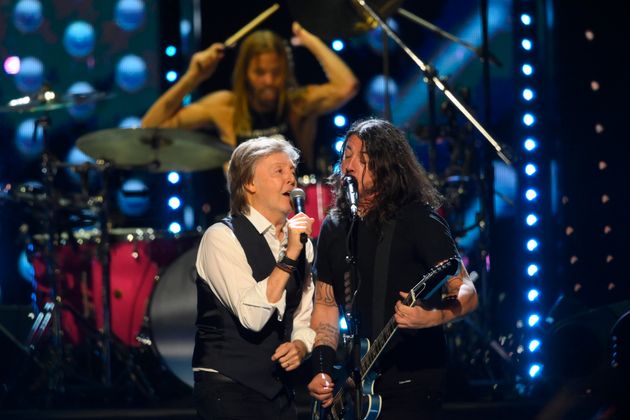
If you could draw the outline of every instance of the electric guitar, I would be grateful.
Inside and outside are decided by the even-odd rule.
[[[371,345],[368,339],[361,339],[360,352],[361,356],[360,369],[362,396],[360,411],[362,420],[372,420],[377,418],[381,411],[382,399],[378,394],[374,394],[374,383],[379,374],[370,370],[398,328],[393,315]],[[440,290],[447,278],[455,273],[459,264],[459,258],[452,257],[430,269],[410,291],[407,297],[401,302],[405,305],[414,306],[420,300],[427,299]],[[321,401],[315,401],[311,418],[315,420],[326,419],[355,419],[353,397],[355,392],[352,377],[348,376],[334,395],[332,405],[326,409],[321,406]]]

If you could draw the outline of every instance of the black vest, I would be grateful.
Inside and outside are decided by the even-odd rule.
[[[304,276],[304,262],[303,257],[299,263],[300,269],[290,278],[286,288],[286,307],[283,320],[279,322],[275,312],[261,331],[255,332],[242,326],[236,316],[221,304],[205,280],[197,276],[197,312],[195,345],[192,363],[194,367],[214,369],[226,376],[260,393],[270,399],[276,396],[283,388],[283,370],[277,363],[271,361],[271,356],[280,344],[291,340],[293,315],[301,299],[301,287]],[[243,248],[249,264],[252,269],[254,279],[258,282],[268,277],[274,268],[276,261],[264,237],[246,217],[236,216],[232,218],[226,218],[222,222],[231,228]]]

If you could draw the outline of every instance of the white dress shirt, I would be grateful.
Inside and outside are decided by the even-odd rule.
[[[282,320],[286,306],[286,290],[279,301],[272,303],[267,300],[266,293],[268,277],[258,282],[253,277],[252,271],[242,246],[231,229],[223,223],[219,222],[207,229],[202,238],[197,255],[196,267],[200,277],[206,281],[215,295],[226,308],[235,314],[244,327],[253,331],[261,331],[276,310],[278,320]],[[310,328],[310,316],[312,311],[314,287],[312,279],[309,274],[303,284],[301,300],[294,314],[291,341],[299,339],[306,345],[307,351],[311,352],[316,333]],[[244,215],[264,237],[277,261],[286,252],[288,233],[287,223],[283,226],[284,238],[282,242],[277,239],[275,226],[251,206],[249,215]],[[306,258],[312,263],[314,255],[313,245],[309,240],[306,244]]]

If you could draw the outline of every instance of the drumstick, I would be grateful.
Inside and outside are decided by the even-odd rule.
[[[264,20],[279,9],[279,4],[275,3],[270,7],[255,18],[230,37],[224,42],[225,47],[229,48],[233,46],[245,35]]]

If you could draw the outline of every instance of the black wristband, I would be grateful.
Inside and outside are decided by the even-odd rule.
[[[327,374],[332,377],[333,370],[333,366],[336,358],[336,351],[330,347],[326,345],[318,345],[313,348],[311,355],[311,359],[313,367],[313,374],[316,375],[319,373],[323,373]]]
[[[294,260],[285,255],[284,255],[282,259],[278,262],[281,264],[288,266],[293,270],[297,270],[298,266],[298,261],[296,260]]]

